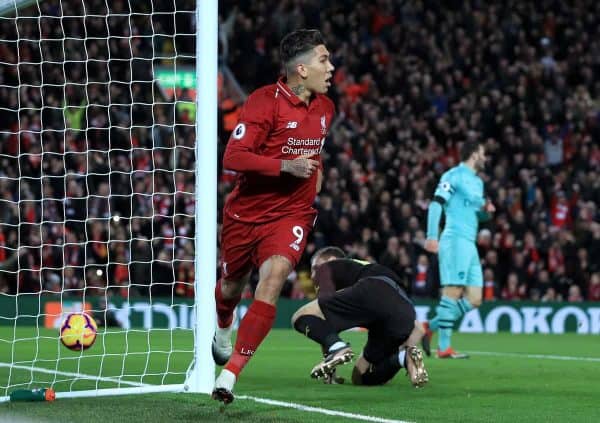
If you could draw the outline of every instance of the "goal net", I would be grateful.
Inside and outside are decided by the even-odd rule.
[[[195,354],[195,201],[195,61],[196,1],[176,0],[12,0],[0,2],[0,263],[0,399],[5,401],[14,389],[53,387],[58,397],[185,389]],[[85,351],[73,351],[60,344],[59,328],[67,314],[85,310],[99,325],[96,343]],[[214,277],[214,264],[203,276]]]

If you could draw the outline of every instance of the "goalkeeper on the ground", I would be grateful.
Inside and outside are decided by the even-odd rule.
[[[336,247],[327,247],[316,252],[312,259],[312,278],[317,288],[318,298],[299,309],[292,318],[292,324],[297,331],[320,344],[325,358],[312,369],[311,376],[335,383],[335,368],[351,360],[354,354],[349,344],[338,336],[341,331],[355,327],[363,327],[369,330],[367,342],[353,369],[352,382],[357,385],[381,385],[392,379],[401,368],[405,368],[412,384],[418,388],[428,382],[428,375],[423,362],[423,354],[416,346],[423,334],[415,325],[416,312],[413,305],[400,285],[400,278],[385,266],[345,258],[344,252]]]

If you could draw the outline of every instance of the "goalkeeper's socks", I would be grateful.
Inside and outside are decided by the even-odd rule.
[[[221,291],[222,279],[217,282],[215,289],[216,308],[217,314],[217,322],[219,328],[228,328],[232,325],[233,319],[233,313],[237,305],[241,299],[241,295],[235,297],[231,299],[224,299]]]
[[[225,368],[233,373],[237,377],[253,355],[272,327],[275,319],[276,311],[276,307],[268,303],[259,300],[255,300],[250,306],[246,314],[240,324],[233,353]]]
[[[328,321],[313,315],[301,315],[294,323],[294,327],[297,331],[323,346],[323,352],[329,352],[332,346],[339,342],[340,343],[345,345],[335,330]]]

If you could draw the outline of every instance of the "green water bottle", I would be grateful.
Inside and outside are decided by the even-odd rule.
[[[10,392],[10,401],[54,401],[55,397],[55,391],[51,388],[39,388],[35,389],[21,389]]]

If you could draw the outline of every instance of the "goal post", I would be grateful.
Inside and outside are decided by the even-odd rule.
[[[7,401],[12,390],[53,387],[58,398],[164,392],[211,393],[214,384],[215,368],[210,349],[216,320],[214,298],[217,256],[217,150],[218,0],[126,0],[115,2],[103,0],[0,0],[0,227],[0,402]],[[59,327],[67,313],[85,311],[100,323],[95,345],[84,351],[72,351],[60,344]]]
[[[186,382],[191,391],[210,393],[214,387],[215,366],[211,352],[211,343],[216,322],[214,293],[215,283],[213,270],[217,261],[216,251],[217,193],[217,163],[218,157],[217,144],[217,102],[218,16],[218,0],[204,1],[198,0],[196,19],[196,77],[198,89],[196,115],[196,179],[195,216],[196,228],[195,245],[196,249],[195,276],[195,310],[196,314],[194,366]]]

